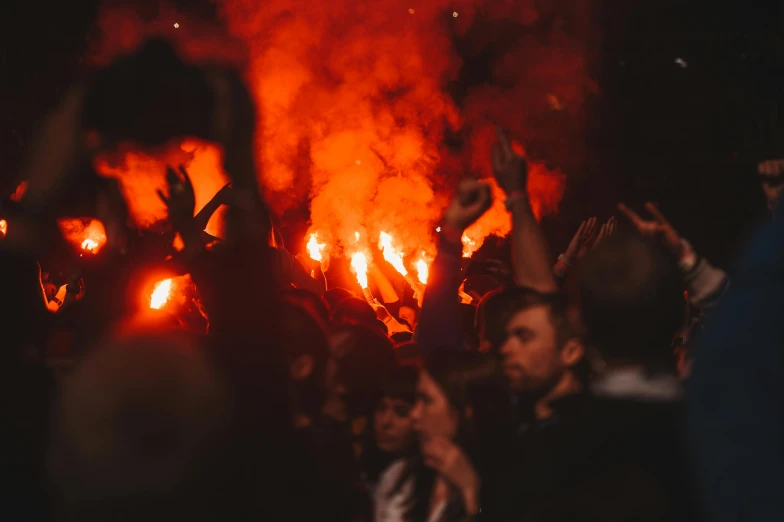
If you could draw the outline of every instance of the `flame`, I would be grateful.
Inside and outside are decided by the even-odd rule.
[[[91,61],[99,63],[133,48],[151,34],[167,34],[184,57],[223,59],[243,69],[258,110],[255,149],[261,185],[276,214],[309,205],[312,231],[332,249],[356,252],[360,242],[353,231],[362,230],[362,241],[386,231],[394,235],[400,252],[434,251],[432,232],[446,204],[450,187],[466,168],[490,178],[490,155],[495,123],[509,130],[511,135],[551,159],[566,158],[565,168],[578,171],[585,156],[583,102],[599,90],[589,75],[596,50],[589,47],[600,41],[590,0],[517,0],[513,2],[482,0],[435,0],[405,4],[392,0],[379,0],[371,6],[364,0],[342,0],[318,3],[307,10],[296,0],[216,0],[220,25],[201,20],[171,7],[160,7],[156,17],[142,16],[133,9],[104,2],[97,18],[100,31]],[[543,166],[531,169],[528,188],[537,217],[557,211],[566,177]],[[505,235],[510,229],[503,199],[466,233],[477,249],[489,234]],[[486,52],[492,59],[486,77],[461,89],[459,104],[452,97],[452,86],[461,75],[461,67]],[[161,219],[166,215],[152,191],[145,191],[153,197],[131,203],[131,214]],[[462,147],[443,146],[446,135],[465,137]],[[189,31],[170,30],[174,21]]]
[[[368,267],[367,256],[362,252],[358,252],[350,256],[351,262],[351,267],[356,276],[360,286],[364,289],[368,289],[368,279],[367,275]]]
[[[326,246],[326,243],[318,243],[317,235],[316,233],[312,233],[308,242],[306,246],[308,250],[309,256],[314,260],[320,262],[323,260],[323,252]]]
[[[392,265],[401,275],[406,276],[408,273],[405,267],[403,259],[403,254],[395,249],[393,245],[393,239],[391,235],[385,232],[381,232],[379,239],[379,248],[383,253],[384,259]]]
[[[472,257],[472,256],[478,248],[476,241],[472,239],[465,233],[461,236],[461,241],[463,245],[463,257],[468,258]]]
[[[425,258],[423,253],[422,256],[419,260],[417,260],[415,265],[416,267],[419,282],[426,285],[429,275],[429,265]]]
[[[150,300],[150,308],[153,309],[160,310],[165,304],[169,302],[171,295],[172,283],[172,279],[166,279],[155,284]]]
[[[192,280],[190,273],[157,281],[153,284],[149,285],[144,303],[151,310],[165,311],[178,317],[178,319],[187,321],[198,313],[205,319],[208,319],[201,307],[201,300],[198,290]]]
[[[100,249],[104,246],[107,240],[106,234],[103,223],[99,220],[78,218],[76,219],[62,219],[58,220],[58,224],[64,237],[77,248],[90,253],[97,254]]]
[[[7,233],[8,227],[8,222],[4,219],[0,219],[0,234],[3,238]]]

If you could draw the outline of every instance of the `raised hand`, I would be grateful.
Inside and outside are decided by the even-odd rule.
[[[615,232],[616,226],[616,221],[615,217],[611,217],[607,222],[603,224],[595,241],[593,245],[594,248],[604,239],[610,236]]]
[[[473,180],[464,180],[458,185],[456,193],[446,210],[443,221],[444,225],[458,232],[462,232],[482,216],[490,207],[492,203],[492,196],[490,186],[486,183]]]
[[[179,173],[171,168],[167,167],[167,180],[169,188],[169,194],[168,198],[161,190],[157,191],[159,197],[167,206],[169,213],[169,220],[177,231],[182,231],[189,227],[194,217],[195,205],[195,197],[193,187],[186,170],[183,166],[179,166]]]
[[[527,180],[528,168],[527,163],[524,158],[513,151],[510,143],[506,135],[502,129],[497,128],[497,132],[498,142],[493,146],[492,153],[492,165],[495,178],[502,189],[508,194],[520,191],[525,192],[527,189]]]
[[[583,221],[573,237],[567,249],[564,254],[564,262],[568,265],[581,258],[587,249],[585,247],[595,235],[597,220],[595,216],[585,221]]]
[[[684,249],[684,244],[679,234],[653,203],[649,202],[644,207],[655,217],[651,220],[646,220],[642,218],[628,207],[621,202],[618,206],[619,210],[624,213],[641,235],[645,237],[654,237],[659,239],[664,243],[665,247],[678,257],[682,256]]]
[[[462,449],[451,441],[443,437],[432,437],[422,442],[421,449],[425,465],[431,468],[452,485],[460,492],[463,498],[464,506],[469,515],[476,515],[479,505],[479,499],[480,479],[471,461]]]

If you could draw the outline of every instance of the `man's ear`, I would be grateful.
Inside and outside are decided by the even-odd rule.
[[[308,355],[301,355],[294,360],[291,366],[290,373],[292,380],[301,381],[307,379],[312,374],[314,366],[314,360],[312,356]]]
[[[585,350],[584,346],[580,340],[576,338],[571,338],[563,346],[560,352],[560,356],[562,364],[567,367],[573,367],[583,360],[585,354]]]

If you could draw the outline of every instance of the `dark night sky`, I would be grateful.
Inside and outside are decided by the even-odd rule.
[[[594,73],[602,92],[588,107],[591,117],[584,136],[589,152],[583,172],[570,176],[561,213],[547,223],[556,250],[564,248],[573,229],[586,214],[610,215],[615,201],[622,199],[635,203],[650,198],[660,202],[663,209],[700,250],[720,262],[727,262],[740,235],[747,230],[762,203],[755,177],[754,163],[763,156],[784,155],[784,140],[778,141],[780,131],[767,122],[781,92],[784,51],[781,38],[782,8],[781,1],[751,1],[663,0],[648,2],[597,1],[597,15],[602,32],[602,50]],[[3,169],[0,184],[9,183],[23,158],[23,150],[43,117],[85,66],[80,58],[89,39],[98,2],[85,0],[77,2],[40,4],[21,2],[4,13],[0,62],[2,68],[0,130]],[[214,9],[208,1],[183,2],[207,14]],[[689,65],[685,69],[674,62],[680,56]]]

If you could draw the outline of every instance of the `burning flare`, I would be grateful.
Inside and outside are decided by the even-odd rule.
[[[318,243],[317,235],[316,233],[312,233],[308,242],[306,246],[310,257],[314,260],[319,262],[323,261],[323,252],[326,246],[326,243]]]
[[[171,299],[172,279],[170,278],[159,282],[155,284],[150,300],[150,309],[160,310]]]
[[[351,266],[356,276],[359,283],[363,290],[368,288],[368,278],[367,273],[368,269],[367,256],[362,252],[357,252],[351,256]]]
[[[393,243],[393,239],[391,235],[383,231],[380,233],[379,248],[383,253],[384,259],[388,262],[403,276],[407,276],[408,274],[403,261],[403,254],[394,248]]]
[[[4,219],[0,219],[0,237],[4,237],[7,233],[8,228],[8,224],[6,220]]]
[[[89,253],[96,254],[105,244],[107,240],[105,229],[103,224],[100,220],[78,219],[62,219],[57,222],[64,237],[77,248]]]
[[[415,264],[417,272],[418,279],[421,284],[426,284],[429,276],[429,267],[428,263],[425,259],[423,254],[421,258]]]

